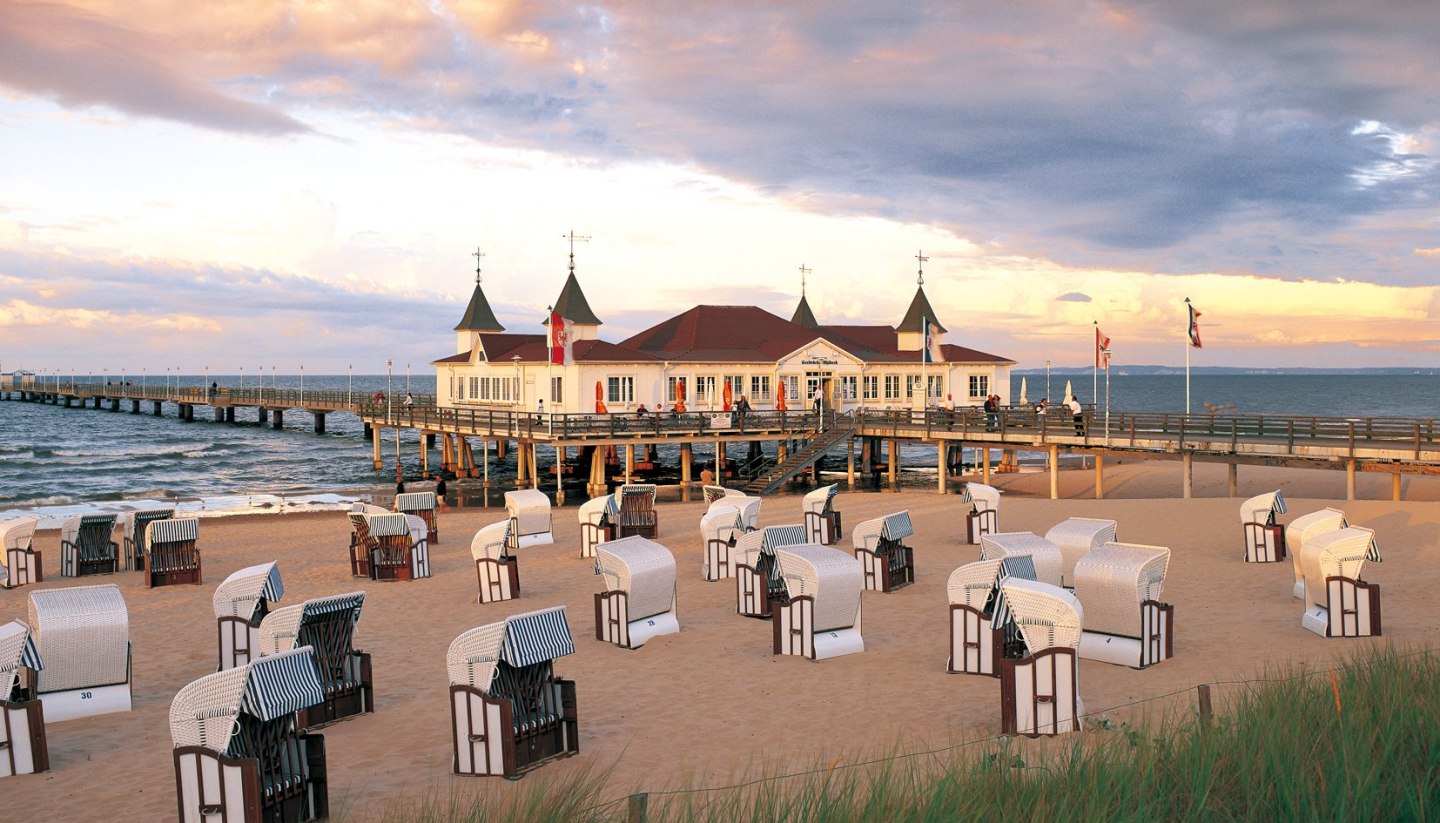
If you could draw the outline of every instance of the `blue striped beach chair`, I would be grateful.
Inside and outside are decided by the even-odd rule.
[[[1082,633],[1083,609],[1074,595],[1061,587],[1016,577],[1002,579],[993,610],[993,625],[1018,639],[1017,658],[1008,654],[1000,661],[1002,733],[1012,735],[1049,736],[1078,731],[1084,710],[1078,687],[1078,648]]]
[[[915,582],[915,574],[913,549],[901,542],[915,533],[908,511],[902,511],[863,522],[855,526],[852,532],[854,555],[860,561],[864,575],[864,589],[885,592],[889,592]]]
[[[261,621],[259,647],[262,657],[309,645],[314,651],[316,665],[324,691],[324,701],[303,710],[299,721],[302,728],[316,727],[374,710],[371,655],[354,647],[354,634],[365,600],[365,592],[358,591],[308,600],[301,604],[275,609]]]
[[[737,613],[744,616],[768,619],[772,616],[772,604],[785,600],[786,592],[775,557],[775,550],[783,546],[798,545],[806,542],[803,524],[778,526],[769,526],[738,536],[731,554],[735,566]]]
[[[217,672],[244,665],[259,657],[259,627],[272,606],[283,597],[284,587],[277,564],[270,562],[240,569],[228,576],[216,590],[212,598],[212,602],[217,621],[219,656]]]
[[[1382,632],[1379,584],[1361,580],[1361,572],[1367,562],[1382,562],[1373,529],[1348,526],[1306,540],[1302,548],[1302,567],[1305,573],[1305,608],[1301,623],[1303,627],[1323,637],[1361,637],[1380,636]]]
[[[174,584],[202,584],[202,564],[201,554],[197,546],[199,527],[199,520],[195,518],[151,520],[146,527],[144,560],[145,568],[145,581],[148,588]]]
[[[115,515],[77,515],[69,518],[61,525],[61,576],[78,576],[114,573],[118,568],[119,548],[110,538],[116,519]]]
[[[0,521],[0,567],[0,587],[12,588],[43,581],[42,554],[33,548],[33,539],[39,520],[33,516],[23,515]]]
[[[43,772],[49,769],[48,750],[42,704],[31,692],[35,673],[43,668],[43,663],[27,623],[17,620],[0,626],[0,777]]]

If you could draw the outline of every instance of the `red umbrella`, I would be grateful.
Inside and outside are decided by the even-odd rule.
[[[783,411],[787,410],[785,384],[783,380],[778,383],[778,390],[776,406],[777,409]]]
[[[674,405],[674,409],[677,414],[686,412],[685,402],[685,381],[683,378],[676,381],[676,400]]]
[[[595,393],[595,410],[597,414],[602,414],[609,412],[603,401],[604,392],[601,381],[597,381]]]
[[[731,411],[732,407],[733,393],[731,383],[727,380],[724,384],[722,394],[722,410],[727,412]]]

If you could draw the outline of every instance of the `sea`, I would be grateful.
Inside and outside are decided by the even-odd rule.
[[[147,401],[135,415],[124,401],[119,412],[20,402],[0,402],[0,517],[17,512],[39,515],[45,529],[74,514],[171,506],[201,516],[335,509],[356,500],[386,499],[394,490],[394,434],[386,431],[382,445],[385,468],[375,471],[361,421],[346,413],[329,413],[324,434],[314,434],[311,415],[292,410],[280,431],[258,422],[255,409],[239,409],[237,423],[214,423],[207,407],[197,407],[194,422],[179,421],[174,404],[165,404],[162,416],[154,417]],[[1426,418],[1436,416],[1440,377],[1432,374],[1209,374],[1190,377],[1190,406],[1195,413],[1250,414]],[[1111,409],[1135,412],[1184,412],[1187,399],[1184,375],[1128,375],[1111,372],[1108,398]],[[353,392],[357,397],[389,389],[433,394],[434,378],[306,374],[303,379],[305,390]],[[1027,401],[1059,400],[1067,382],[1083,404],[1094,403],[1096,387],[1101,410],[1107,401],[1104,372],[1094,386],[1090,375],[1050,375],[1024,374]],[[491,458],[492,490],[470,495],[466,483],[451,483],[462,505],[504,505],[497,491],[514,484],[514,452],[504,461]],[[936,454],[932,445],[903,448],[904,483],[933,488]],[[180,375],[179,386],[255,386],[255,375]],[[401,466],[412,483],[422,475],[416,435],[411,431],[400,444]],[[300,389],[300,376],[265,376],[266,388]],[[678,464],[678,446],[661,446],[658,457],[662,466]],[[584,501],[584,488],[566,491],[567,505]],[[553,465],[553,451],[540,449],[541,470]],[[743,460],[745,445],[734,443],[726,457]],[[1011,399],[1019,402],[1022,377],[1012,378]],[[843,458],[830,457],[830,468],[844,470]],[[704,446],[696,446],[697,461],[710,457]],[[432,470],[439,465],[438,448],[430,456]]]

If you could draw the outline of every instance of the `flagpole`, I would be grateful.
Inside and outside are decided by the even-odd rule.
[[[1098,320],[1092,322],[1095,336],[1094,343],[1094,357],[1092,360],[1092,403],[1098,406],[1098,362],[1100,355],[1100,331],[1098,328]]]
[[[1190,356],[1190,350],[1192,346],[1190,335],[1190,325],[1192,321],[1190,314],[1190,300],[1187,296],[1185,299],[1187,314],[1187,323],[1184,340],[1186,359],[1185,369],[1186,381],[1186,415],[1189,416],[1191,412]]]
[[[1105,404],[1105,445],[1108,447],[1110,443],[1110,372],[1108,352],[1106,358],[1106,370],[1107,374]]]
[[[541,394],[542,398],[545,393],[551,393],[551,402],[552,406],[549,413],[547,423],[547,433],[553,438],[553,381],[553,365],[555,346],[557,339],[554,309],[552,305],[549,309],[550,314],[549,323],[549,344],[547,352],[547,389]],[[562,469],[557,468],[557,478]]]
[[[927,319],[922,312],[921,319],[922,350],[921,354],[922,376],[921,384],[922,394],[922,412],[927,409],[926,396],[928,390],[926,383],[926,367],[929,356]]]

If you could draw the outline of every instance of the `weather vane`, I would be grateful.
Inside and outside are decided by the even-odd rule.
[[[806,276],[814,271],[803,264],[798,268],[802,276],[802,298],[805,294],[806,286]]]
[[[918,284],[923,286],[924,281],[923,278],[923,263],[929,260],[928,256],[923,255],[923,251],[918,251],[916,257],[917,261],[919,261],[919,267],[917,280]]]
[[[477,246],[477,250],[471,254],[477,259],[476,278],[477,287],[481,282],[481,270],[480,259],[484,257],[485,253]]]
[[[576,242],[588,242],[591,238],[587,236],[576,235],[572,228],[568,235],[562,236],[562,239],[568,239],[570,247],[569,256],[569,273],[573,276],[575,265],[575,260],[574,247]]]

